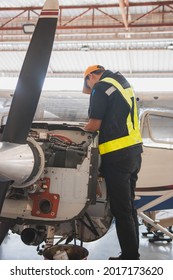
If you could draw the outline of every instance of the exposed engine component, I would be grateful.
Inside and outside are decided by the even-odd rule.
[[[30,196],[33,201],[33,205],[31,213],[32,216],[34,216],[46,218],[55,218],[57,214],[59,202],[59,195],[56,193],[51,193],[49,192],[50,186],[50,179],[48,178],[44,178],[43,180],[39,180],[40,190],[36,189],[35,193],[31,193]]]
[[[87,153],[87,147],[91,144],[92,138],[92,134],[84,131],[78,127],[66,125],[67,124],[61,125],[53,125],[34,123],[33,127],[29,135],[36,141],[40,143],[44,152],[46,161],[45,164],[46,167],[55,167],[72,168],[76,168],[78,164],[81,164],[83,160]]]
[[[45,242],[46,234],[46,228],[44,227],[35,227],[37,228],[30,227],[26,227],[21,233],[21,240],[27,245],[32,245],[36,246],[40,245],[44,240]]]

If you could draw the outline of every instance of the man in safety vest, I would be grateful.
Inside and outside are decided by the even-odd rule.
[[[92,65],[85,70],[84,75],[84,83],[83,92],[90,95],[89,116],[89,120],[84,129],[88,131],[99,131],[99,150],[101,157],[101,167],[107,186],[110,202],[110,208],[115,220],[117,233],[121,250],[121,255],[117,257],[110,257],[109,259],[114,260],[121,259],[130,260],[139,259],[139,234],[137,212],[134,206],[135,190],[136,186],[137,176],[141,166],[142,140],[139,126],[136,102],[133,90],[128,82],[122,74],[118,72],[114,73],[99,65]]]

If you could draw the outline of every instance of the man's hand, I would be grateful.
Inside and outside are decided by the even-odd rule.
[[[89,119],[88,123],[85,125],[84,130],[94,132],[100,129],[101,124],[102,120],[96,119]]]

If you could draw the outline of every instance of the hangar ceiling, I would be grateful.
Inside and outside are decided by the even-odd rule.
[[[47,75],[51,77],[81,77],[84,70],[89,64],[101,64],[112,70],[118,70],[130,77],[172,77],[173,69],[173,1],[167,1],[163,0],[159,1],[107,0],[103,1],[91,0],[59,0],[59,17],[54,46]],[[0,76],[18,76],[22,65],[27,48],[42,7],[45,1],[41,0],[0,0]]]

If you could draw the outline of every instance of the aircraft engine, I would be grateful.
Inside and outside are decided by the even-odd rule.
[[[20,145],[16,145],[19,152],[14,153],[16,158],[14,166],[12,160],[10,173],[3,166],[3,172],[11,175],[15,180],[9,187],[6,196],[1,215],[1,220],[13,220],[15,224],[11,231],[20,235],[23,242],[28,245],[37,245],[46,239],[45,234],[43,229],[38,229],[38,225],[44,227],[47,234],[50,225],[54,227],[55,232],[58,236],[75,237],[83,241],[91,241],[99,238],[106,233],[110,226],[112,218],[109,208],[105,183],[99,176],[98,170],[99,166],[99,158],[97,146],[97,137],[93,137],[92,133],[84,131],[78,124],[63,123],[41,121],[33,123],[28,135],[27,144],[21,146],[27,151],[20,156]],[[18,163],[18,171],[14,171]],[[36,166],[31,164],[37,162]],[[27,177],[24,170],[28,172]],[[19,180],[23,176],[23,181]]]

